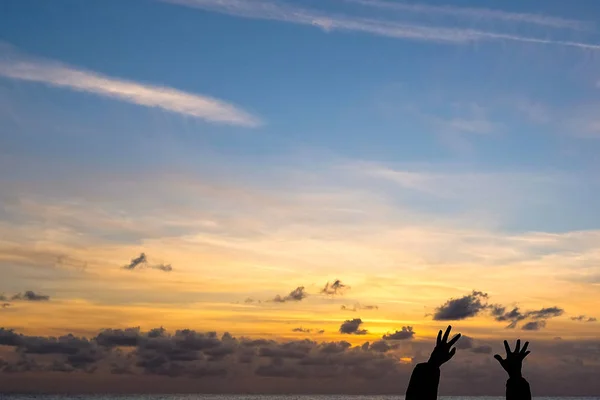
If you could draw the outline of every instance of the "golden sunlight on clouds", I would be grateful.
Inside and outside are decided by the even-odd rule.
[[[51,295],[51,301],[42,303],[16,303],[2,311],[6,326],[37,334],[84,333],[104,328],[127,327],[182,329],[186,328],[257,337],[290,338],[310,337],[315,340],[346,340],[355,344],[379,339],[385,334],[411,325],[417,332],[413,339],[431,338],[447,321],[432,321],[432,314],[450,299],[459,299],[475,290],[488,293],[487,303],[528,311],[557,306],[566,310],[565,314],[549,320],[545,328],[531,333],[539,337],[591,337],[595,326],[570,319],[574,316],[591,314],[597,302],[597,288],[585,282],[587,264],[600,258],[594,244],[599,234],[593,231],[558,234],[532,233],[509,234],[467,223],[468,219],[453,221],[407,214],[403,207],[391,207],[384,197],[355,188],[338,188],[334,197],[329,189],[320,194],[313,184],[310,193],[290,193],[211,185],[187,179],[157,181],[155,177],[151,184],[142,178],[127,211],[106,208],[103,201],[46,201],[34,196],[10,204],[11,211],[28,223],[1,222],[0,258],[8,284],[4,290],[16,293],[28,290]],[[496,338],[519,333],[504,329],[507,323],[495,321],[487,310],[450,323],[477,337]],[[161,192],[182,192],[205,200],[210,207],[174,207]],[[348,335],[339,333],[342,322],[360,317],[366,335]],[[326,283],[340,278],[350,289],[333,297],[320,293]],[[284,297],[297,287],[304,287],[306,297],[300,301],[274,302],[276,296]],[[358,210],[359,221],[346,222],[344,213],[334,217],[331,210]],[[157,201],[164,217],[161,222],[143,209]],[[144,264],[129,271],[123,267],[144,253]],[[107,186],[119,193],[122,185],[131,184],[117,180]],[[226,216],[216,211],[228,204],[234,209]],[[153,268],[161,265],[173,266],[170,273]],[[156,199],[146,196],[150,188]],[[101,197],[114,196],[107,190]],[[144,201],[136,206],[137,196]]]

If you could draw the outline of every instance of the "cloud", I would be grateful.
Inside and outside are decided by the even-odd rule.
[[[546,321],[544,320],[541,320],[537,321],[531,321],[527,323],[522,326],[522,330],[535,331],[539,330],[546,326]]]
[[[393,38],[455,44],[467,43],[484,40],[493,41],[512,41],[529,43],[575,47],[594,50],[600,50],[600,45],[569,41],[552,40],[508,33],[500,33],[477,30],[469,28],[438,27],[424,24],[393,22],[388,19],[378,18],[372,19],[342,16],[338,13],[334,14],[328,14],[318,11],[293,7],[282,2],[272,1],[208,0],[161,0],[165,2],[245,18],[271,20],[318,27],[327,31],[352,31]]]
[[[543,308],[539,310],[533,310],[522,312],[519,307],[515,307],[510,311],[506,311],[506,307],[497,305],[490,306],[492,316],[499,322],[509,321],[510,323],[506,328],[511,329],[515,329],[519,322],[529,319],[535,320],[527,323],[521,328],[525,330],[538,330],[546,326],[546,320],[552,318],[560,316],[564,313],[564,309],[557,307],[553,307]]]
[[[527,317],[535,319],[546,319],[561,316],[564,312],[563,308],[556,307],[541,308],[543,309],[530,311],[526,312]]]
[[[201,332],[185,329],[170,333],[163,328],[141,331],[137,328],[122,329],[140,337],[135,346],[103,346],[98,341],[102,331],[96,337],[84,338],[69,334],[57,338],[30,336],[0,328],[0,346],[12,347],[14,351],[3,348],[4,361],[0,361],[0,379],[4,392],[24,391],[33,387],[40,392],[49,391],[50,385],[55,391],[96,393],[109,387],[116,393],[161,393],[177,391],[181,393],[247,393],[251,391],[305,393],[316,387],[327,393],[365,394],[371,393],[392,395],[403,390],[422,351],[432,349],[433,339],[412,342],[409,346],[382,340],[355,346],[345,341],[319,343],[311,340],[278,341],[269,339],[237,338],[227,333],[219,336],[214,332]],[[600,387],[593,378],[600,370],[596,362],[600,356],[599,340],[577,341],[537,340],[535,344],[535,357],[528,361],[527,372],[531,384],[541,388],[540,396],[557,396],[561,394],[592,395]],[[491,394],[488,389],[503,379],[501,370],[489,369],[491,346],[483,342],[447,366],[448,384],[445,390],[452,395],[474,395]],[[572,374],[567,386],[562,378],[566,369]],[[117,332],[121,328],[110,328],[102,332]],[[19,375],[25,372],[36,372],[36,374]],[[579,391],[573,392],[574,383]]]
[[[0,328],[0,345],[7,346],[18,346],[22,337],[23,336],[16,333],[12,330],[3,328]]]
[[[133,347],[137,346],[141,339],[140,328],[117,329],[106,329],[101,331],[96,337],[96,341],[100,346],[109,347],[115,347],[119,346],[124,347]]]
[[[488,294],[474,290],[471,294],[455,299],[451,299],[441,306],[437,308],[433,316],[433,319],[438,321],[461,320],[476,316],[487,308],[487,303],[482,302],[488,298]]]
[[[589,317],[585,315],[578,315],[580,316],[572,317],[571,316],[571,320],[575,321],[584,322],[589,322],[587,323],[593,322],[597,322],[597,318],[593,317]]]
[[[87,356],[95,345],[94,343],[85,338],[77,337],[70,334],[58,338],[50,337],[21,336],[18,346],[22,352],[32,354],[65,354],[72,358],[77,363],[83,363],[82,359]]]
[[[460,339],[456,344],[455,347],[458,349],[462,349],[462,350],[466,349],[470,349],[474,347],[474,340],[473,338],[466,335],[462,335]]]
[[[340,341],[338,342],[330,342],[321,344],[318,349],[318,353],[329,354],[335,354],[342,353],[351,347],[351,344],[345,341]]]
[[[129,264],[125,266],[123,266],[123,269],[127,269],[132,270],[139,266],[147,263],[147,258],[145,254],[146,253],[141,253],[139,257],[135,258],[133,258]]]
[[[12,296],[11,300],[16,301],[30,301],[34,302],[49,301],[50,297],[46,295],[36,294],[35,292],[31,291],[27,291],[23,293],[14,294],[16,295]]]
[[[350,287],[342,283],[340,279],[336,279],[333,283],[327,282],[325,286],[322,290],[321,293],[327,295],[331,295],[331,296],[339,294],[343,294],[346,290],[350,288]]]
[[[404,326],[399,331],[397,330],[393,333],[383,335],[382,339],[387,340],[405,340],[412,339],[414,336],[416,332],[414,331],[412,326]]]
[[[286,365],[278,359],[274,359],[272,363],[268,365],[260,366],[255,370],[255,374],[259,376],[267,377],[284,378],[307,378],[303,371],[295,367],[291,367]]]
[[[282,303],[290,301],[294,301],[297,302],[302,300],[307,297],[307,292],[306,294],[305,289],[303,286],[299,286],[284,297],[278,295],[271,301],[275,302]]]
[[[380,308],[376,305],[363,305],[359,303],[355,303],[352,307],[344,305],[341,306],[341,310],[355,312],[359,310],[366,310],[368,311],[373,310],[377,310]]]
[[[492,351],[492,347],[488,345],[481,345],[475,346],[475,339],[466,335],[462,335],[460,339],[455,346],[457,349],[464,350],[468,350],[473,353],[478,354],[490,354]]]
[[[312,331],[311,329],[307,329],[300,327],[298,327],[291,330],[294,332],[307,333],[313,332]]]
[[[545,321],[552,318],[560,316],[564,313],[563,309],[558,306],[542,308],[538,310],[530,310],[522,312],[519,307],[515,307],[508,312],[505,306],[498,304],[487,304],[488,294],[478,291],[474,291],[470,294],[456,299],[451,299],[441,306],[437,308],[433,316],[433,320],[462,320],[468,318],[474,317],[486,311],[497,321],[502,322],[507,321],[511,323],[505,328],[514,329],[521,321],[528,320],[534,320],[529,322],[542,321],[538,324],[527,324],[528,328],[537,328],[532,330],[536,330],[545,327]]]
[[[166,111],[201,119],[211,122],[249,127],[256,127],[262,123],[258,118],[240,109],[233,105],[211,97],[190,93],[167,87],[139,83],[112,77],[62,64],[57,62],[26,57],[13,51],[0,53],[0,75],[8,78],[45,84],[49,86],[65,88],[76,91],[89,93],[143,106],[159,108]]]
[[[359,318],[355,318],[357,319],[347,320],[340,325],[339,332],[343,334],[347,334],[364,335],[368,333],[368,331],[363,329],[359,329],[363,321]]]
[[[394,347],[384,340],[380,340],[372,343],[365,347],[372,351],[374,351],[384,353],[394,348]]]
[[[169,264],[159,264],[151,266],[151,268],[160,270],[166,272],[171,272],[173,269],[171,265]]]
[[[594,26],[588,22],[538,14],[509,12],[500,10],[480,8],[475,8],[448,6],[440,6],[424,4],[398,2],[375,0],[345,0],[348,2],[387,10],[418,13],[465,18],[475,21],[501,21],[536,25],[553,28],[562,29],[587,30]]]
[[[319,329],[321,330],[305,328],[301,327],[297,327],[292,329],[293,332],[304,333],[309,333],[322,334],[326,331],[321,329]]]
[[[171,272],[173,269],[170,264],[150,264],[145,253],[141,253],[138,257],[132,259],[129,264],[122,267],[123,269],[130,270],[138,269],[143,268],[147,268],[159,270],[165,272]]]
[[[470,350],[472,353],[479,354],[491,354],[492,352],[492,347],[488,345],[482,345],[480,346],[474,347]],[[461,340],[463,339],[461,336]]]

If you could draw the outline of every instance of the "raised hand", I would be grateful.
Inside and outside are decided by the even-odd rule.
[[[494,358],[498,360],[501,365],[507,372],[510,378],[521,378],[522,376],[521,371],[522,367],[522,363],[526,356],[531,353],[527,349],[530,342],[526,342],[521,350],[520,343],[520,338],[516,343],[515,350],[511,351],[508,343],[505,339],[504,344],[507,354],[505,360],[498,354],[494,355]]]
[[[438,333],[436,345],[430,356],[428,363],[433,365],[439,368],[443,364],[450,360],[454,356],[456,352],[456,348],[451,347],[460,339],[461,335],[460,333],[456,335],[448,342],[449,335],[451,331],[451,326],[448,326],[442,338],[442,329]]]

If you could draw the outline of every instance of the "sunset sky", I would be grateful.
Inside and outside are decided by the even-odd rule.
[[[391,362],[404,375],[428,354],[437,330],[449,324],[472,340],[455,359],[474,374],[476,364],[501,369],[491,359],[505,338],[531,340],[533,373],[547,377],[573,365],[600,373],[600,184],[600,3],[594,0],[503,1],[279,0],[5,0],[0,3],[0,323],[0,382],[20,391],[34,373],[42,390],[69,387],[58,367],[23,367],[29,361],[67,354],[36,351],[21,342],[10,345],[7,332],[44,338],[71,334],[89,339],[104,352],[97,365],[115,356],[102,346],[98,333],[139,327],[139,341],[152,339],[151,329],[163,327],[175,341],[179,329],[232,334],[241,349],[243,340],[267,339],[273,348],[310,339],[310,355],[329,342],[389,345],[368,363]],[[258,375],[282,380],[291,357],[278,356]],[[582,389],[558,384],[545,389],[551,394],[599,393],[598,379]],[[256,386],[250,376],[241,390],[271,390],[268,382]],[[93,391],[95,374],[86,374],[80,390]],[[447,392],[461,392],[459,370]],[[167,378],[150,391],[170,390]],[[300,384],[287,381],[291,391],[308,391]],[[483,382],[473,391],[486,392]],[[67,360],[68,368],[82,367]]]

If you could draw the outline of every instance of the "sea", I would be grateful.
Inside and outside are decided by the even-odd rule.
[[[335,395],[225,395],[122,395],[34,395],[0,394],[0,399],[13,400],[350,400],[400,400],[404,398],[404,395],[392,396],[381,396],[377,395],[371,396]],[[505,397],[475,397],[439,396],[437,400],[505,400]],[[533,397],[537,400],[600,400],[600,397]]]

